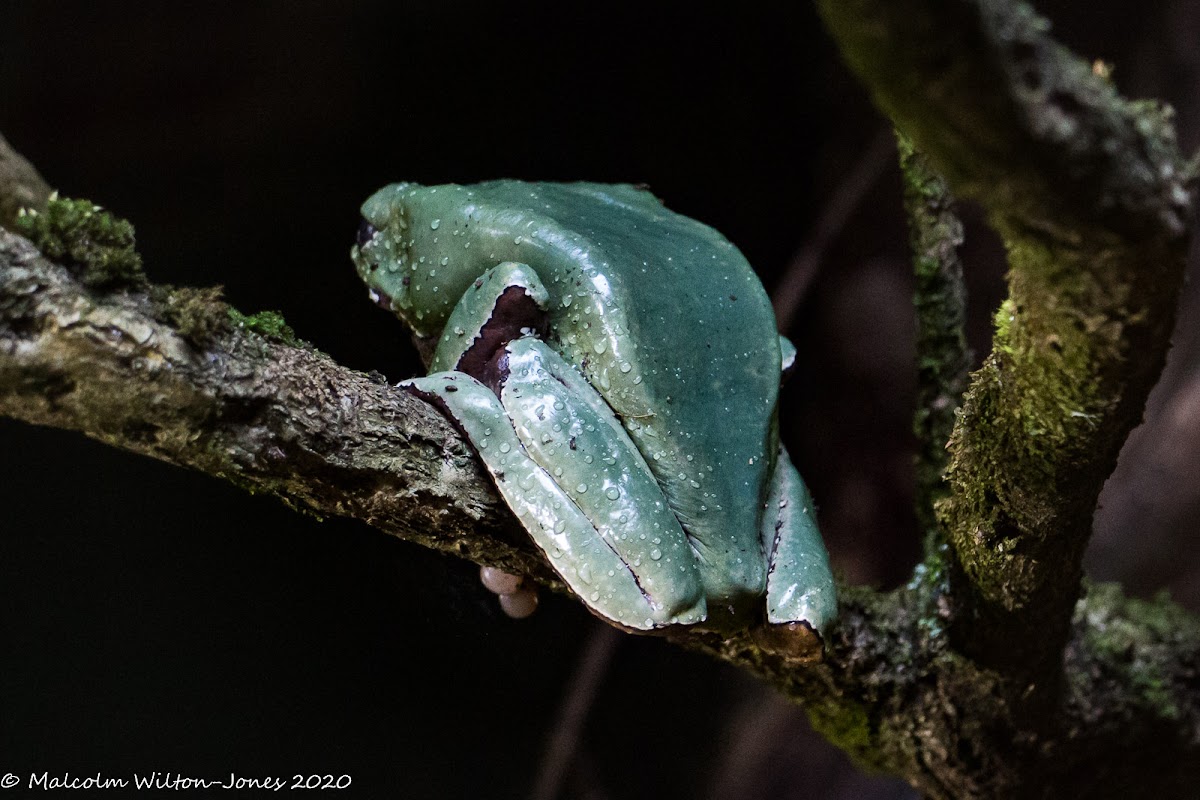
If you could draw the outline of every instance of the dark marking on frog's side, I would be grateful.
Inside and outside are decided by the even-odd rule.
[[[502,345],[484,365],[483,363],[480,374],[472,376],[490,389],[496,396],[500,397],[503,386],[509,375],[509,359],[507,351]]]
[[[508,372],[507,354],[504,349],[505,345],[523,335],[522,330],[531,330],[539,337],[543,335],[547,316],[525,289],[518,286],[510,286],[503,291],[497,299],[490,318],[482,327],[476,339],[460,358],[454,369],[470,375],[499,394],[499,389]]]

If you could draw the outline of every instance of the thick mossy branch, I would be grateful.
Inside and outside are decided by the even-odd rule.
[[[951,538],[977,594],[976,615],[965,624],[982,626],[992,634],[979,650],[1036,665],[1036,653],[1012,643],[1031,629],[1047,638],[1029,642],[1036,651],[1042,642],[1061,643],[1080,576],[1080,560],[1090,531],[1095,502],[1128,432],[1140,422],[1144,401],[1161,368],[1170,331],[1183,254],[1173,253],[1161,242],[1085,249],[1030,237],[1010,240],[1010,296],[998,312],[993,352],[975,377],[952,441],[953,460],[950,472],[954,495],[942,508]],[[1097,241],[1113,238],[1095,231]]]
[[[949,460],[946,449],[967,380],[970,362],[965,335],[965,289],[958,249],[963,240],[963,226],[953,208],[953,199],[942,177],[933,172],[914,148],[910,139],[897,131],[897,139],[904,185],[904,202],[908,217],[915,278],[914,294],[918,378],[917,397],[913,426],[919,449],[916,460],[916,510],[919,524],[926,534],[928,551],[941,542],[933,505],[949,493],[943,476]]]
[[[980,199],[995,216],[1017,218],[1072,239],[1079,225],[1104,227],[1131,238],[1185,235],[1189,219],[1188,167],[1178,154],[1169,112],[1150,101],[1124,101],[1109,81],[1093,73],[1090,63],[1071,54],[1049,36],[1049,24],[1025,4],[1011,0],[818,0],[819,9],[849,64],[865,82],[880,107],[917,146],[960,196]]]
[[[1128,103],[1084,62],[1048,38],[1048,25],[1023,4],[998,0],[821,0],[821,10],[850,64],[871,88],[876,100],[958,193],[982,203],[1010,251],[1010,296],[999,314],[993,353],[972,383],[952,439],[951,496],[940,509],[965,580],[954,591],[960,646],[989,665],[1031,674],[1056,668],[1079,587],[1080,564],[1096,499],[1127,434],[1140,420],[1145,400],[1163,365],[1188,241],[1191,206],[1189,169],[1179,155],[1167,112],[1150,103]]]

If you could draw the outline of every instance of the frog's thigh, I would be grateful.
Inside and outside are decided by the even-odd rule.
[[[499,493],[569,587],[602,616],[632,628],[647,629],[663,623],[662,614],[640,588],[627,563],[601,539],[585,514],[548,474],[531,459],[520,442],[498,397],[487,387],[466,374],[445,371],[403,384],[444,408],[472,442],[496,484]]]
[[[781,445],[770,489],[768,503],[763,522],[764,551],[770,554],[767,584],[767,610],[769,623],[804,622],[819,633],[824,631],[836,613],[836,593],[826,550],[818,530],[809,492],[790,460],[785,450]]]
[[[617,555],[652,608],[650,614],[634,627],[697,622],[706,618],[706,606],[702,579],[696,555],[646,462],[604,400],[587,381],[544,342],[529,336],[507,344],[507,372],[499,397],[528,455],[541,466],[587,519],[586,529],[579,532],[591,540],[579,556],[579,568],[596,577],[595,557]],[[628,598],[619,594],[608,596],[594,587],[578,593],[603,615],[621,619],[628,625],[635,612],[628,605]]]

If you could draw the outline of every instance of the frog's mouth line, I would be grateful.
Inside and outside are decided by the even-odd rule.
[[[368,293],[371,300],[378,306],[389,311],[393,310],[392,298],[383,292],[376,289],[370,289]]]

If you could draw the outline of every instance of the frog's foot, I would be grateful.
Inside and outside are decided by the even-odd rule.
[[[691,546],[645,462],[609,408],[586,380],[543,342],[529,337],[508,342],[495,358],[499,396],[476,379],[461,372],[443,372],[405,383],[417,392],[443,406],[474,445],[504,499],[567,585],[596,613],[627,628],[646,630],[671,624],[692,623],[705,619],[706,607],[700,573]]]
[[[538,603],[538,596],[536,588],[525,584],[524,576],[508,573],[496,568],[484,566],[480,571],[480,579],[484,587],[498,596],[500,605],[505,614],[514,619],[522,619],[528,617],[536,610]]]
[[[791,657],[803,660],[820,656],[823,638],[836,613],[836,592],[826,550],[818,530],[811,498],[805,485],[781,445],[770,489],[763,524],[764,551],[770,556],[767,583],[767,628],[763,644],[774,650],[781,650]]]
[[[779,340],[781,355],[781,376],[780,381],[781,385],[786,383],[794,368],[797,356],[797,350],[793,343],[785,336],[780,335]]]

